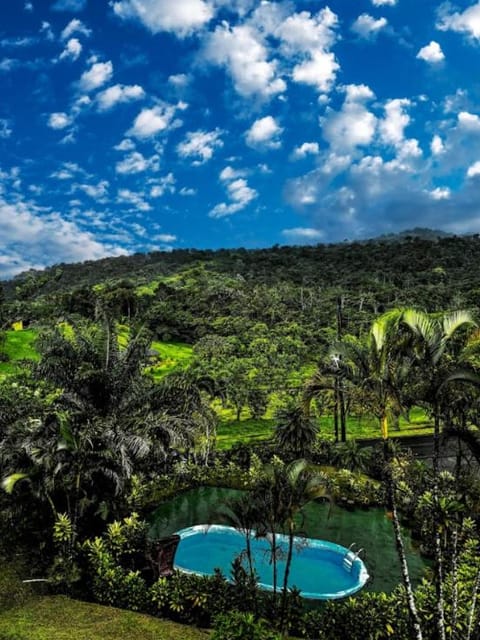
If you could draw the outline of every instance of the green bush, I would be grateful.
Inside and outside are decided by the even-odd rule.
[[[253,614],[244,612],[232,611],[232,612],[218,616],[215,622],[214,631],[210,640],[280,640],[281,636],[271,630],[271,625],[263,620],[256,620]]]

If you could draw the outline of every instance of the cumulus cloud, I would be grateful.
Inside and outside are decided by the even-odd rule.
[[[282,235],[286,237],[288,241],[295,242],[303,242],[301,243],[310,242],[318,242],[324,237],[324,233],[319,229],[303,227],[296,227],[282,230]]]
[[[175,2],[168,0],[122,0],[111,2],[114,13],[121,19],[136,20],[153,33],[159,33],[163,31],[172,32],[181,37],[186,37],[207,24],[214,15],[214,11],[211,3],[204,0],[183,0]]]
[[[150,189],[150,197],[154,198],[158,198],[162,197],[167,193],[173,194],[176,190],[176,181],[174,176],[171,171],[169,174],[160,178],[155,180]]]
[[[445,148],[442,140],[440,136],[436,134],[432,139],[430,146],[431,151],[432,155],[438,155],[442,154],[445,150]]]
[[[276,29],[274,35],[281,39],[281,47],[285,55],[300,60],[292,69],[292,79],[296,82],[310,85],[314,87],[320,92],[328,92],[335,81],[336,73],[340,67],[334,55],[330,50],[337,38],[336,29],[338,22],[338,18],[327,6],[314,15],[307,11],[294,14],[286,18]]]
[[[282,143],[279,138],[284,129],[279,126],[274,118],[269,115],[255,121],[246,133],[246,142],[249,146],[254,148],[275,149],[280,147]]]
[[[159,156],[155,155],[148,159],[143,156],[140,152],[134,151],[116,164],[116,172],[119,174],[135,174],[143,172],[149,169],[158,170],[159,166]]]
[[[58,58],[61,60],[66,59],[70,59],[74,61],[78,59],[82,51],[82,45],[77,38],[72,38],[67,41],[64,49]]]
[[[452,10],[450,3],[446,3],[440,7],[440,18],[437,24],[437,28],[444,31],[450,30],[461,33],[464,33],[477,40],[480,39],[480,2],[469,7],[462,12],[456,12]]]
[[[218,129],[208,132],[201,130],[187,133],[184,140],[177,145],[177,152],[179,156],[184,158],[191,157],[195,158],[192,164],[196,166],[203,164],[212,158],[215,150],[223,146],[223,142],[220,137],[222,132]]]
[[[386,27],[388,23],[386,19],[383,17],[376,19],[369,15],[364,13],[359,16],[351,26],[351,30],[360,37],[366,39],[373,39],[382,29]]]
[[[206,39],[203,56],[206,61],[225,68],[231,76],[235,88],[238,93],[245,97],[255,96],[264,99],[282,93],[286,90],[286,85],[283,79],[277,73],[277,61],[268,59],[268,51],[262,42],[260,36],[252,26],[245,24],[231,28],[227,23],[221,23]]]
[[[72,191],[80,191],[84,193],[93,199],[100,202],[106,202],[108,194],[109,184],[108,180],[100,180],[97,184],[77,183],[72,186]]]
[[[92,33],[90,29],[86,27],[84,23],[78,19],[74,17],[67,25],[63,30],[61,34],[61,39],[65,40],[69,39],[72,35],[77,33],[89,37]]]
[[[444,54],[439,44],[432,40],[429,44],[421,48],[418,53],[416,57],[429,63],[433,64],[437,63],[442,62],[445,58]]]
[[[90,232],[84,230],[75,223],[66,220],[57,212],[46,212],[30,201],[9,202],[0,195],[0,278],[6,278],[31,268],[43,268],[53,263],[72,262],[99,259],[109,255],[119,255],[127,253],[124,249],[111,243],[102,243]]]
[[[111,61],[105,62],[94,62],[90,69],[84,72],[81,77],[79,83],[79,88],[83,91],[90,92],[101,87],[111,79],[113,72],[113,66]]]
[[[304,142],[299,146],[294,149],[292,153],[292,159],[296,160],[304,158],[310,155],[318,155],[319,151],[319,144],[316,142]]]
[[[147,139],[155,136],[169,128],[173,121],[178,105],[176,106],[165,103],[151,108],[144,108],[135,119],[132,127],[126,134],[139,139]]]
[[[53,129],[57,130],[61,130],[69,126],[72,122],[71,117],[67,114],[63,112],[58,112],[50,114],[48,121],[48,126]]]
[[[216,205],[208,214],[210,218],[220,218],[229,216],[242,210],[248,206],[258,195],[257,191],[249,186],[246,179],[239,177],[240,173],[229,166],[224,169],[220,175],[220,180],[224,183],[228,196],[229,202],[224,202]]]
[[[132,191],[128,189],[119,189],[117,198],[117,202],[123,204],[132,205],[135,210],[146,212],[151,210],[151,206],[144,198],[144,192],[137,193]]]
[[[109,110],[118,104],[129,102],[145,98],[145,91],[140,85],[126,85],[116,84],[100,92],[96,97],[99,111],[107,111]]]
[[[325,117],[321,119],[323,135],[333,150],[337,150],[342,153],[351,151],[360,146],[366,146],[372,142],[376,131],[377,118],[364,104],[373,99],[374,95],[370,88],[365,85],[348,85],[345,89],[346,96],[340,112],[327,108]]]
[[[470,178],[480,175],[480,161],[477,161],[474,163],[468,168],[467,173],[467,177]]]
[[[373,5],[378,7],[379,6],[392,6],[396,5],[397,1],[398,0],[371,0]]]

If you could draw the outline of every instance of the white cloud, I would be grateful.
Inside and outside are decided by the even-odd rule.
[[[388,101],[385,105],[385,118],[379,122],[379,130],[383,141],[387,144],[391,144],[397,146],[403,142],[404,138],[404,130],[410,122],[410,116],[405,112],[405,108],[411,105],[410,100],[406,99],[394,99]]]
[[[223,141],[219,138],[222,132],[218,129],[208,132],[202,131],[188,132],[182,142],[177,145],[177,152],[182,158],[191,157],[196,157],[197,159],[193,161],[193,165],[197,166],[203,164],[212,158],[215,150],[223,146]]]
[[[246,142],[250,147],[255,147],[275,149],[281,147],[281,143],[279,137],[283,131],[283,128],[279,126],[274,118],[270,115],[255,121],[246,133]]]
[[[156,106],[152,108],[144,108],[135,119],[132,127],[126,134],[140,139],[147,139],[155,136],[170,127],[175,114],[176,106],[165,104]]]
[[[92,32],[91,29],[87,28],[81,20],[74,18],[66,26],[61,33],[61,39],[66,40],[76,33],[80,33],[86,37],[90,36]]]
[[[137,210],[145,212],[151,210],[151,205],[145,201],[143,193],[137,193],[132,191],[128,189],[119,189],[117,200],[119,203],[132,205]]]
[[[135,145],[133,141],[128,138],[125,138],[118,144],[114,147],[115,150],[120,151],[130,151],[134,149],[135,149]]]
[[[176,190],[176,181],[174,176],[171,172],[166,176],[162,177],[155,181],[150,190],[150,197],[155,198],[162,197],[165,193],[169,193],[173,194]]]
[[[296,227],[282,230],[282,235],[286,237],[291,241],[320,241],[324,237],[324,233],[318,229],[312,228]]]
[[[179,73],[180,74],[176,74],[169,76],[168,81],[168,83],[177,88],[183,88],[187,86],[189,84],[190,80],[189,76],[187,74]]]
[[[234,180],[241,177],[245,177],[245,171],[232,168],[231,166],[226,166],[221,172],[219,177],[223,181],[227,181]]]
[[[429,63],[433,64],[437,63],[442,62],[445,58],[444,54],[439,44],[432,40],[429,44],[421,48],[418,53],[416,57]]]
[[[337,40],[336,28],[338,24],[338,17],[327,7],[313,15],[306,11],[294,14],[286,18],[276,29],[274,35],[281,39],[281,47],[287,58],[300,61],[296,63],[292,71],[292,79],[296,82],[310,85],[314,87],[320,92],[329,92],[336,78],[336,73],[340,67],[333,53],[329,49]]]
[[[398,0],[371,0],[373,5],[378,7],[379,6],[388,6],[386,5],[392,6],[396,5],[397,1]]]
[[[217,26],[214,32],[207,37],[203,54],[206,60],[216,65],[225,67],[230,74],[236,91],[244,97],[256,96],[265,99],[286,91],[286,84],[277,74],[277,61],[268,59],[268,52],[259,35],[250,25],[245,24],[231,28],[225,22],[221,26]]]
[[[376,19],[369,15],[364,13],[359,16],[351,26],[351,30],[362,38],[367,39],[373,39],[378,34],[380,30],[386,27],[388,23],[386,19],[383,17]]]
[[[470,178],[480,175],[480,161],[477,161],[469,167],[467,171],[467,176]]]
[[[143,172],[151,168],[156,171],[159,166],[159,157],[155,155],[151,159],[146,159],[140,152],[134,151],[116,164],[116,172],[120,174],[134,174]]]
[[[24,6],[24,10],[28,12],[32,12],[34,9],[33,4],[30,2],[25,2]]]
[[[318,155],[319,151],[319,144],[316,142],[304,142],[303,144],[295,148],[292,154],[292,158],[295,160],[304,158],[308,155]]]
[[[96,185],[86,184],[87,183],[79,184],[74,184],[72,187],[72,191],[81,191],[93,199],[101,202],[105,202],[108,195],[109,182],[106,180],[100,180]]]
[[[52,9],[58,11],[64,11],[75,12],[82,11],[86,6],[88,0],[58,0],[53,4]]]
[[[177,240],[177,236],[172,234],[160,233],[162,234],[153,235],[152,240],[156,242],[171,243],[176,241]]]
[[[58,112],[50,114],[48,121],[48,126],[53,129],[57,130],[61,130],[69,126],[72,122],[71,117],[67,114],[63,112]]]
[[[100,92],[96,97],[99,111],[106,111],[112,108],[117,104],[129,102],[141,99],[145,97],[145,92],[141,86],[137,85],[126,85],[116,84]]]
[[[442,200],[449,199],[451,196],[451,191],[449,188],[445,187],[438,187],[429,192],[431,197],[435,200]]]
[[[110,80],[113,73],[113,66],[111,61],[105,62],[95,62],[88,71],[85,71],[82,75],[79,82],[79,86],[81,90],[88,92],[92,91],[100,87]]]
[[[439,155],[443,153],[445,149],[444,144],[440,136],[438,135],[434,135],[431,142],[430,148],[433,155]]]
[[[100,259],[108,255],[117,255],[126,254],[125,250],[118,246],[99,242],[92,233],[84,230],[73,222],[65,220],[58,212],[47,213],[33,203],[22,201],[10,203],[0,196],[0,277],[7,278],[30,268],[42,268],[54,263],[71,262]]]
[[[468,131],[480,131],[480,118],[478,115],[474,114],[465,111],[461,111],[457,116],[458,120],[458,124],[461,129]]]
[[[77,60],[80,55],[82,51],[82,45],[77,38],[70,38],[66,44],[64,49],[60,55],[59,60],[69,58],[73,60]]]
[[[193,196],[197,194],[197,192],[195,188],[182,187],[179,192],[180,195],[183,196]]]
[[[219,218],[226,217],[244,209],[258,196],[257,191],[249,186],[247,182],[243,177],[239,177],[240,172],[228,166],[221,172],[220,177],[226,188],[229,201],[228,203],[221,203],[215,206],[208,214],[210,218]]]
[[[11,127],[11,123],[8,119],[2,118],[0,118],[0,139],[5,139],[10,137],[13,132],[12,128]]]
[[[177,1],[167,0],[120,0],[111,3],[115,14],[121,18],[137,20],[153,33],[158,33],[163,31],[172,32],[181,37],[187,36],[200,29],[210,21],[214,13],[211,3],[204,0],[181,0]]]
[[[345,151],[350,151],[359,146],[364,146],[369,144],[373,141],[376,130],[377,122],[376,116],[366,108],[364,103],[374,98],[373,92],[365,85],[347,85],[345,101],[340,111],[335,111],[331,109],[327,109],[325,117],[321,119],[323,135],[333,150],[338,150],[342,156]]]
[[[480,1],[467,8],[461,13],[455,12],[451,13],[451,6],[448,2],[441,6],[440,19],[437,24],[437,28],[444,31],[448,30],[452,30],[456,32],[464,33],[475,39],[480,39]]]

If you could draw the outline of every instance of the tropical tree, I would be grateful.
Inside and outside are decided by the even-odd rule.
[[[464,310],[433,316],[414,309],[406,309],[402,315],[402,323],[411,330],[415,338],[413,348],[416,364],[421,371],[422,381],[420,388],[420,400],[425,402],[432,412],[434,421],[433,484],[432,493],[434,524],[434,544],[436,571],[435,576],[437,615],[437,627],[440,640],[446,640],[444,596],[443,590],[444,572],[441,540],[442,522],[442,506],[439,488],[440,433],[442,410],[442,401],[445,405],[446,384],[455,380],[466,380],[470,381],[474,378],[467,372],[456,371],[457,366],[452,347],[457,333],[461,330],[475,325],[472,315]]]
[[[327,496],[324,480],[308,466],[305,460],[301,459],[286,465],[279,463],[273,464],[268,467],[264,476],[253,490],[253,500],[257,510],[258,526],[257,535],[268,535],[271,542],[274,599],[277,592],[278,583],[277,564],[278,557],[282,551],[277,536],[277,532],[282,530],[286,532],[288,540],[285,560],[280,611],[280,629],[284,631],[287,604],[288,584],[292,560],[295,534],[301,532],[302,522],[301,513],[305,505],[315,499]]]
[[[281,450],[292,453],[297,457],[305,455],[315,442],[319,431],[318,427],[313,420],[305,411],[303,406],[296,404],[292,402],[286,406],[278,409],[275,416],[277,423],[274,434],[274,441],[277,446]]]

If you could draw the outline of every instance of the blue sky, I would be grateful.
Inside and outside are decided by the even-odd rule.
[[[180,248],[258,247],[352,240],[424,225],[457,233],[480,232],[480,2],[441,3],[428,0],[279,0],[1,0],[0,45],[0,277],[9,277],[27,268],[136,252]]]

